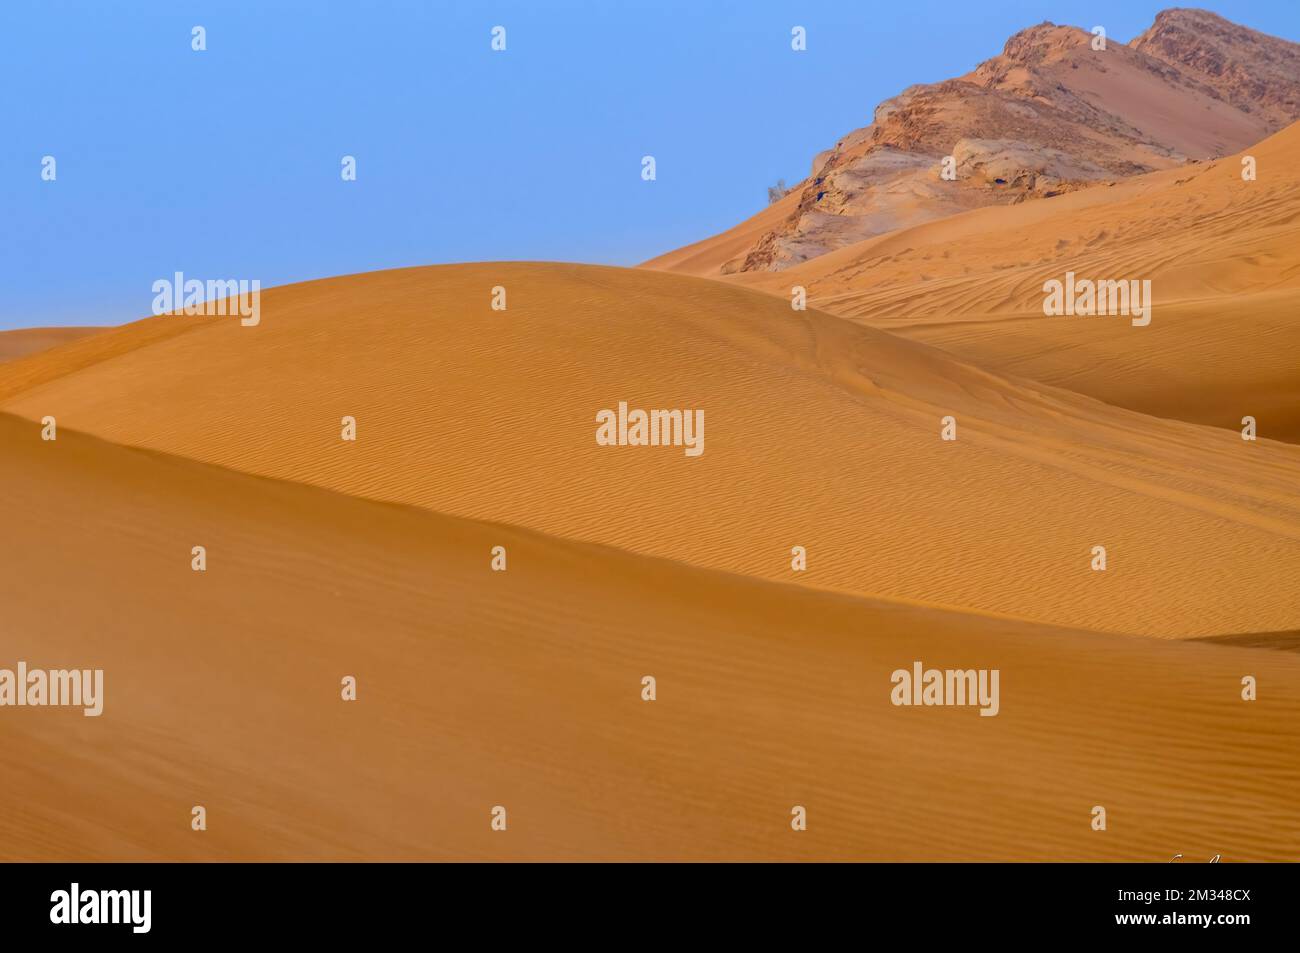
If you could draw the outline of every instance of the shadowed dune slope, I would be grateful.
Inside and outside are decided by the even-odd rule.
[[[1242,416],[1255,416],[1264,435],[1293,442],[1300,440],[1300,219],[1300,173],[1293,158],[1300,147],[1300,125],[1295,125],[1244,152],[1256,159],[1258,180],[1243,182],[1241,156],[1136,178],[1118,185],[1007,208],[984,209],[862,242],[776,275],[745,275],[745,283],[788,298],[792,285],[805,285],[812,305],[941,347],[982,367],[1075,390],[1140,412],[1239,430]],[[1124,316],[1044,316],[1044,282],[1064,280],[1067,271],[1092,280],[1151,280],[1152,324],[1134,328]]]
[[[1252,633],[1241,635],[1207,636],[1197,640],[1208,643],[1253,648],[1257,648],[1300,653],[1300,631],[1274,633]]]
[[[0,757],[0,857],[18,860],[584,858],[1157,860],[1222,853],[1225,860],[1294,859],[1300,849],[1300,660],[1294,654],[1065,631],[768,583],[270,480],[104,443],[64,428],[55,442],[42,442],[29,422],[0,414],[0,599],[0,664],[105,669],[104,714],[93,719],[71,709],[5,709]],[[999,667],[1001,714],[983,719],[971,708],[896,708],[889,703],[890,672],[918,660],[936,667]],[[1259,678],[1260,700],[1239,700],[1240,674]],[[190,548],[202,543],[209,553],[206,573],[190,571]],[[508,547],[508,572],[488,570],[493,545]],[[358,677],[358,701],[338,699],[343,675]],[[493,805],[508,808],[508,831],[488,830]],[[641,676],[658,678],[658,700],[640,701]],[[189,830],[193,804],[207,808],[208,831]],[[1089,829],[1094,804],[1108,808],[1109,830]],[[808,831],[789,829],[794,804],[808,808]]]
[[[0,403],[33,422],[51,414],[63,425],[119,442],[371,498],[508,523],[702,566],[805,585],[985,611],[1075,627],[1172,636],[1300,628],[1293,582],[1300,572],[1300,449],[1265,440],[1252,445],[1219,430],[1158,421],[985,373],[928,347],[723,283],[653,272],[584,266],[516,263],[436,267],[357,275],[264,291],[261,326],[247,329],[231,318],[163,318],[73,345],[63,375],[60,349],[0,368]],[[634,407],[704,409],[705,453],[692,459],[679,447],[597,446],[595,413],[622,400]],[[958,441],[940,440],[941,417],[958,418]],[[791,548],[807,547],[808,571],[791,572]],[[508,311],[490,310],[491,288],[508,288]],[[1108,571],[1089,570],[1095,545],[1108,548]],[[357,442],[339,439],[344,415],[357,418]],[[107,349],[101,360],[84,350],[97,339]]]

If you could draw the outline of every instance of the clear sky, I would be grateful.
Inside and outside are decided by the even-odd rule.
[[[932,0],[804,2],[793,0],[270,0],[82,0],[4,0],[0,5],[0,217],[0,327],[118,323],[149,314],[153,281],[182,270],[189,278],[258,278],[264,287],[333,274],[451,261],[541,259],[631,264],[733,225],[764,206],[769,183],[803,179],[814,154],[869,120],[876,104],[911,84],[952,78],[998,52],[1012,32],[1044,20],[1093,27],[1124,42],[1148,26],[1164,4],[1142,0]],[[1300,41],[1298,0],[1220,0],[1208,6],[1232,21]],[[794,24],[807,28],[808,52],[789,49]],[[357,182],[341,181],[342,156],[357,157]],[[657,158],[657,182],[641,180],[641,156]],[[504,25],[508,49],[492,52],[490,30]],[[191,28],[206,27],[207,51],[191,50]],[[57,180],[41,181],[45,155],[57,160]]]

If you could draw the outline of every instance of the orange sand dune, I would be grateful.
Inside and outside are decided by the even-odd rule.
[[[1,762],[0,857],[7,859],[845,859],[1166,860],[1174,855],[1293,861],[1300,851],[1300,656],[1289,653],[1066,631],[773,584],[265,479],[103,443],[63,427],[56,442],[42,442],[33,423],[0,414],[0,598],[0,663],[104,668],[105,702],[99,719],[69,709],[5,708]],[[1001,713],[981,718],[973,708],[902,708],[889,704],[890,673],[917,660],[938,667],[998,667]],[[1239,700],[1241,675],[1257,676],[1259,701]],[[489,571],[489,549],[507,546],[509,571]],[[358,677],[358,701],[339,700],[342,676]],[[207,572],[190,571],[191,546],[207,546]],[[507,807],[508,830],[489,830],[492,806]],[[657,701],[639,700],[643,675],[657,677]],[[808,830],[790,830],[791,806],[807,808]],[[208,830],[190,830],[191,806],[206,807]],[[1108,830],[1090,830],[1093,806],[1107,808]],[[356,280],[420,280],[427,272]],[[218,330],[188,336],[223,343]]]
[[[100,327],[51,327],[49,328],[30,328],[0,332],[0,362],[24,356],[84,337],[102,332],[107,329]]]
[[[1257,159],[1257,181],[1243,182],[1241,156],[1136,178],[1117,185],[1016,206],[983,209],[865,241],[777,274],[745,275],[745,283],[788,297],[792,285],[803,285],[816,306],[935,345],[987,369],[1028,377],[1146,413],[1237,429],[1246,414],[1256,417],[1262,435],[1300,442],[1300,232],[1300,173],[1293,159],[1300,146],[1300,125],[1294,125],[1245,152]],[[1150,326],[1135,329],[1125,317],[1044,317],[1044,282],[1069,272],[1091,279],[1150,279],[1154,308]]]
[[[771,580],[983,611],[1073,627],[1176,637],[1300,629],[1294,581],[1300,573],[1300,448],[1116,410],[1087,398],[986,373],[925,346],[725,283],[654,272],[568,265],[496,263],[370,273],[264,291],[261,326],[247,329],[231,318],[161,317],[0,367],[0,404],[31,421],[53,414],[61,425],[120,442],[374,499],[515,524],[560,536]],[[705,453],[689,459],[680,447],[603,447],[595,444],[596,412],[622,400],[641,408],[700,408],[706,412]],[[791,547],[808,549],[808,572],[791,572]],[[357,418],[358,441],[339,440],[343,415]],[[944,415],[958,419],[959,440],[939,440]],[[508,288],[508,311],[490,310],[491,288]],[[1090,571],[1091,550],[1106,546],[1108,570]]]

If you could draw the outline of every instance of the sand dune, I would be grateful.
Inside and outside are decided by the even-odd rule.
[[[119,442],[388,502],[524,526],[551,534],[759,578],[1000,614],[1057,625],[1175,637],[1300,628],[1292,583],[1300,571],[1300,448],[1141,416],[961,364],[937,350],[723,283],[652,272],[568,265],[490,264],[411,269],[326,280],[265,291],[257,329],[225,318],[159,318],[7,365],[0,372],[3,408],[34,421],[51,414],[63,425]],[[705,453],[689,459],[679,447],[600,447],[595,442],[595,414],[624,400],[634,406],[706,410]],[[791,547],[808,547],[808,572],[791,572]],[[508,311],[490,310],[490,288],[508,287]],[[343,415],[358,419],[358,442],[339,440]],[[941,417],[958,419],[959,440],[940,441]],[[1089,570],[1095,545],[1108,549],[1108,570]]]
[[[1065,631],[778,585],[274,481],[103,443],[66,429],[46,444],[31,422],[0,414],[0,500],[4,661],[105,669],[104,715],[90,719],[73,710],[6,709],[0,759],[5,785],[0,854],[5,859],[536,859],[541,858],[1166,860],[1175,853],[1237,860],[1294,858],[1299,848],[1300,659],[1295,654]],[[1001,714],[983,719],[971,708],[898,708],[888,704],[889,673],[918,659],[937,666],[997,666],[1002,671]],[[1241,674],[1259,678],[1260,700],[1238,700]],[[490,546],[508,547],[508,572],[488,571]],[[509,811],[507,832],[489,830],[489,810],[500,803]],[[338,699],[343,674],[359,677],[357,702]],[[190,547],[208,546],[208,571],[190,571]],[[207,807],[208,831],[190,831],[190,807]],[[658,700],[640,701],[640,678],[658,678]],[[808,808],[808,831],[789,829],[794,804]],[[1106,806],[1108,831],[1090,830],[1091,809]]]
[[[983,368],[1027,377],[1149,414],[1238,429],[1243,415],[1256,416],[1262,434],[1292,442],[1300,440],[1299,370],[1300,323],[1293,318],[1300,303],[1300,175],[1292,159],[1300,143],[1298,124],[1245,151],[1257,160],[1258,180],[1243,182],[1241,156],[1142,177],[1115,186],[1009,208],[984,209],[860,243],[779,274],[743,276],[746,283],[782,295],[802,283],[816,306],[935,345]],[[1150,326],[1135,329],[1122,317],[1044,317],[1042,284],[1069,271],[1081,277],[1150,280],[1154,309]]]
[[[29,328],[7,331],[0,331],[0,362],[31,354],[90,335],[103,332],[106,328],[98,327],[52,327],[48,328]]]

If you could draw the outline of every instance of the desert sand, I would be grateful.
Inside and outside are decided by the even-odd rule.
[[[1180,637],[1300,628],[1300,606],[1288,584],[1300,571],[1300,447],[1153,419],[965,365],[935,349],[816,311],[795,312],[781,299],[717,282],[644,271],[572,265],[488,264],[407,269],[319,281],[264,291],[259,328],[217,317],[154,318],[7,365],[0,377],[0,409],[135,446],[377,500],[525,527],[558,536],[767,579],[1104,631]],[[645,407],[700,408],[706,412],[705,452],[693,459],[674,447],[600,447],[595,440],[597,411],[622,401]],[[796,577],[790,563],[794,545],[808,549],[808,570]],[[508,288],[508,311],[490,310],[491,287]],[[339,440],[343,416],[357,419],[357,441]],[[1089,569],[1096,544],[1108,550],[1107,572]],[[939,439],[947,415],[957,418],[958,440]]]
[[[1300,729],[1300,655],[1074,631],[815,591],[286,483],[102,442],[67,429],[43,444],[28,421],[0,414],[4,547],[5,654],[38,664],[103,667],[106,702],[99,719],[68,710],[6,709],[0,767],[6,780],[0,851],[6,859],[867,859],[1166,860],[1177,852],[1236,860],[1294,858],[1300,846],[1295,800]],[[969,708],[901,708],[888,704],[889,672],[916,659],[938,665],[1000,667],[1003,710],[990,719]],[[1259,678],[1260,700],[1242,703],[1237,682],[1247,672]],[[489,550],[501,544],[510,552],[507,573],[489,571]],[[208,571],[190,571],[190,546],[207,545]],[[358,677],[358,701],[339,701],[340,678]],[[191,806],[207,808],[208,830],[190,831]],[[657,677],[658,699],[641,701],[641,677]],[[488,812],[506,806],[507,831],[491,831]],[[1107,807],[1108,830],[1090,830],[1093,806]],[[793,806],[807,808],[808,830],[790,830]]]
[[[373,273],[268,290],[256,330],[223,318],[158,317],[7,364],[3,372],[6,654],[37,665],[105,668],[105,714],[8,709],[3,753],[11,796],[0,841],[12,858],[1164,859],[1176,854],[1283,860],[1300,848],[1300,820],[1292,793],[1300,776],[1300,660],[1282,639],[1225,646],[1220,637],[1300,628],[1292,583],[1300,566],[1300,448],[1152,418],[978,370],[929,347],[739,287],[658,273],[566,265],[497,264]],[[642,405],[706,408],[706,452],[693,460],[676,447],[596,447],[594,411],[626,398]],[[889,672],[915,662],[1002,671],[1001,712],[891,706]],[[1107,573],[1089,571],[1089,546],[1100,539],[1111,552]],[[940,412],[958,416],[959,440],[939,440]],[[339,441],[341,415],[357,416],[358,442]],[[809,547],[808,572],[789,570],[793,544]],[[510,289],[506,313],[487,307],[493,284]],[[191,805],[208,808],[209,830],[189,830]],[[1242,676],[1258,678],[1261,700],[1241,701]],[[358,677],[358,701],[340,701],[339,680]],[[191,546],[207,546],[209,569],[190,570]],[[58,416],[58,440],[39,439],[44,414]],[[809,809],[808,831],[790,830],[792,806]],[[494,805],[508,808],[507,832],[488,827]],[[1090,829],[1093,806],[1107,807],[1108,831]],[[496,545],[509,551],[506,573],[488,567]],[[645,674],[659,679],[655,702],[640,699]]]

